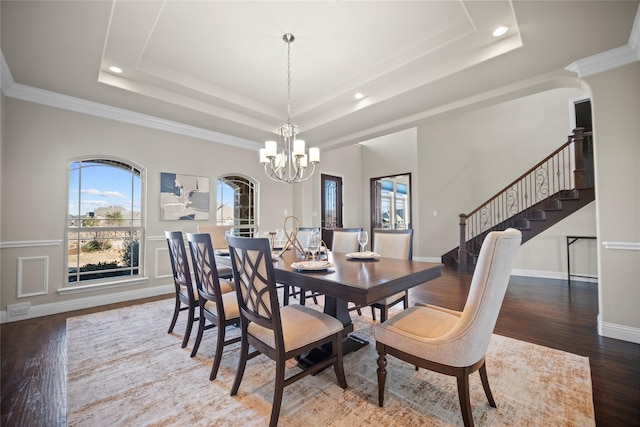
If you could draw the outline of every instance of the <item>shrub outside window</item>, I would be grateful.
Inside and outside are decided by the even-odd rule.
[[[108,278],[130,278],[142,273],[141,245],[143,233],[142,191],[144,175],[141,168],[122,160],[103,158],[93,158],[70,162],[69,169],[67,239],[68,257],[67,255],[68,284]]]

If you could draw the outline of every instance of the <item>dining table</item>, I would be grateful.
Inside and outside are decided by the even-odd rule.
[[[349,308],[349,302],[359,306],[366,306],[382,299],[439,277],[443,267],[443,263],[438,263],[373,256],[369,258],[331,251],[324,253],[322,259],[327,262],[326,267],[308,270],[296,268],[306,258],[298,251],[292,249],[273,253],[272,260],[277,283],[285,286],[285,290],[292,286],[324,295],[324,312],[340,320],[344,326],[345,339],[343,343],[343,353],[347,354],[367,345],[367,341],[352,334],[354,329]],[[306,367],[327,356],[327,349],[318,349],[298,361],[302,367]],[[229,256],[220,259],[216,256],[218,263],[229,266]]]

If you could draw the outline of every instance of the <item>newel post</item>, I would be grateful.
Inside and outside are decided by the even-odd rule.
[[[583,136],[584,128],[579,127],[579,128],[574,129],[574,133],[573,137],[574,145],[575,167],[574,174],[575,188],[586,188],[586,175],[584,154],[584,138]]]
[[[467,260],[466,237],[466,223],[468,216],[463,213],[459,214],[460,220],[460,232],[459,241],[458,272],[467,274]]]

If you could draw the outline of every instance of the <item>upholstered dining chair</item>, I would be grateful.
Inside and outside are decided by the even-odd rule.
[[[228,250],[226,239],[226,233],[235,227],[231,225],[227,226],[209,225],[200,225],[197,227],[198,233],[208,233],[211,239],[211,243],[214,250],[219,250],[223,251]],[[224,266],[218,266],[218,273],[220,278],[230,279],[233,275],[231,268]]]
[[[247,361],[261,353],[275,361],[275,388],[269,426],[273,427],[277,425],[281,406],[284,387],[310,374],[314,374],[332,365],[339,385],[343,389],[347,387],[342,355],[343,324],[335,318],[312,308],[296,304],[280,307],[276,291],[275,276],[268,239],[227,236],[230,250],[240,314],[242,339],[240,356],[235,378],[230,395],[236,395],[243,377]],[[330,357],[312,367],[285,378],[285,361],[308,352],[312,349],[325,344],[331,344],[332,353]],[[256,350],[249,354],[249,346]]]
[[[209,233],[192,234],[188,233],[187,236],[189,243],[197,289],[200,314],[197,337],[191,353],[191,358],[196,355],[203,336],[203,330],[218,327],[217,340],[213,365],[209,379],[214,381],[222,358],[223,346],[241,341],[239,336],[230,340],[225,340],[227,326],[234,325],[239,325],[239,312],[237,300],[234,290],[233,283],[219,278],[214,253]],[[206,320],[210,321],[209,325],[204,324]]]
[[[373,251],[383,257],[412,260],[412,247],[413,229],[373,229]],[[403,291],[378,301],[370,305],[372,313],[373,320],[376,320],[375,311],[376,308],[380,310],[381,323],[386,321],[389,316],[389,308],[401,302],[403,303],[404,309],[408,309],[408,295],[407,291]]]
[[[469,394],[469,375],[477,370],[490,406],[497,407],[489,386],[485,362],[485,357],[511,274],[512,266],[521,242],[521,232],[512,228],[502,231],[489,233],[483,242],[464,308],[462,312],[431,305],[417,305],[401,312],[385,322],[375,326],[374,333],[378,355],[377,367],[379,407],[383,407],[386,375],[386,355],[388,354],[414,365],[457,378],[458,392],[464,426],[473,426],[472,411]]]
[[[184,242],[183,233],[180,231],[165,231],[170,257],[175,288],[175,303],[173,317],[169,328],[168,333],[172,333],[178,318],[180,311],[187,311],[188,315],[186,329],[181,347],[183,348],[187,346],[194,321],[200,320],[195,315],[195,311],[198,304],[198,297],[197,290],[193,287],[190,269]]]
[[[334,228],[333,232],[331,252],[346,253],[357,252],[359,248],[358,238],[358,234],[363,228]]]

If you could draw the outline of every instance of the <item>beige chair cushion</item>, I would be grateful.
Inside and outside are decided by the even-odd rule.
[[[446,345],[448,341],[441,339],[451,331],[460,320],[461,313],[451,310],[442,310],[438,307],[428,306],[414,306],[397,314],[382,324],[375,325],[374,336],[377,341],[418,357],[445,364],[450,364],[449,355]]]
[[[231,319],[239,317],[239,309],[237,299],[235,292],[227,292],[222,295],[222,297],[226,319]],[[211,313],[219,317],[217,306],[215,302],[210,300],[205,303],[204,308]]]
[[[230,281],[222,279],[221,278],[220,283],[221,292],[224,294],[230,292],[235,292],[235,285],[233,281]],[[186,297],[188,296],[187,286],[181,285],[180,288],[180,293]],[[198,291],[195,286],[193,289],[195,301],[199,301],[199,295]]]
[[[340,321],[333,317],[308,307],[296,304],[283,307],[280,310],[285,351],[288,351],[299,348],[341,331],[344,327]],[[258,325],[253,322],[248,325],[248,333],[269,346],[275,349],[275,340],[273,331]]]
[[[186,286],[182,285],[180,285],[180,292],[183,296],[188,297],[188,290]],[[199,297],[199,295],[196,287],[193,287],[193,292],[195,301],[198,301]]]
[[[235,291],[235,283],[232,281],[228,280],[220,279],[219,284],[220,282],[220,287],[222,294]]]
[[[406,295],[406,291],[402,291],[393,295],[380,300],[376,301],[376,303],[387,305],[389,305],[402,299]]]

